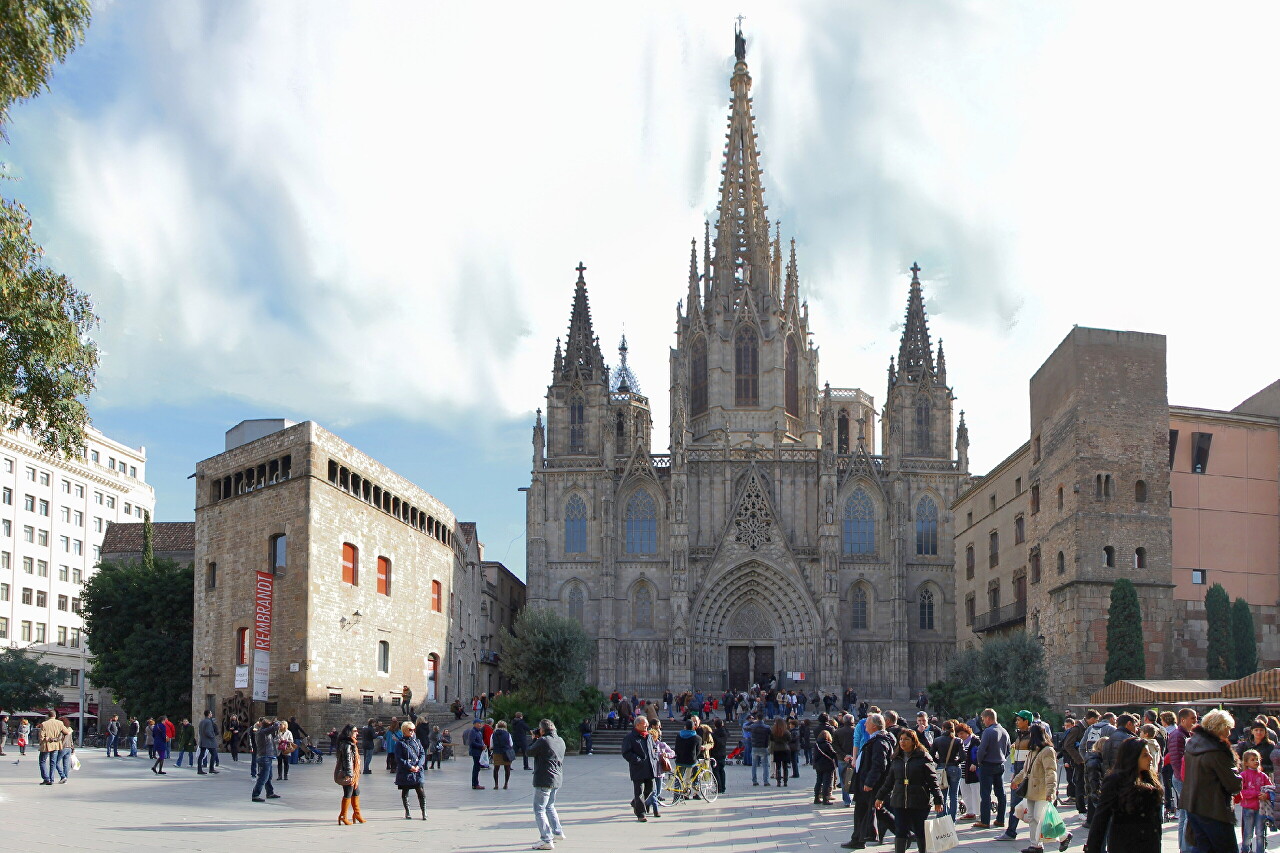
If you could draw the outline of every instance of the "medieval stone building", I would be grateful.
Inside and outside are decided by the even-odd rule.
[[[581,621],[596,642],[593,678],[600,687],[633,689],[649,695],[666,688],[741,688],[770,674],[823,690],[851,686],[871,698],[899,698],[937,678],[955,643],[952,523],[948,508],[968,474],[966,429],[953,424],[953,399],[941,346],[931,346],[918,267],[913,267],[898,359],[890,359],[885,405],[878,412],[872,397],[858,388],[834,387],[820,378],[817,348],[810,343],[808,306],[801,297],[794,240],[787,255],[766,214],[744,42],[739,34],[717,221],[699,253],[696,240],[670,358],[670,454],[654,454],[651,408],[626,362],[625,339],[617,371],[606,366],[591,320],[583,265],[579,265],[567,340],[557,343],[544,423],[540,412],[533,431],[533,471],[527,498],[527,564],[530,605],[552,607]]]

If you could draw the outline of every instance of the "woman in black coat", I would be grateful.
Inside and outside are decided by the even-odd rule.
[[[833,777],[839,760],[829,731],[824,729],[819,731],[812,752],[812,759],[811,763],[816,773],[816,779],[814,791],[814,804],[832,804],[831,794]]]
[[[400,790],[406,820],[411,819],[410,811],[407,798],[410,790],[415,790],[421,812],[422,820],[426,820],[424,782],[424,772],[426,768],[427,760],[425,747],[416,736],[416,729],[413,723],[406,721],[400,726],[404,737],[397,741],[394,749],[397,767],[395,784]]]
[[[635,721],[633,729],[624,737],[621,749],[622,756],[629,763],[629,772],[633,785],[633,799],[630,804],[639,822],[646,822],[646,803],[650,802],[655,779],[658,775],[658,756],[656,745],[648,735],[648,719],[640,715]],[[659,816],[655,807],[655,816]]]
[[[1101,853],[1106,850],[1128,853],[1160,853],[1161,843],[1163,790],[1153,769],[1150,755],[1141,738],[1130,738],[1120,744],[1115,767],[1103,782],[1097,805],[1091,811],[1090,830],[1085,848],[1086,853]]]
[[[712,761],[712,774],[716,780],[719,792],[723,794],[726,790],[726,781],[724,767],[726,759],[729,736],[724,720],[720,718],[715,718],[711,725],[713,742],[710,754]]]
[[[891,760],[889,769],[877,795],[875,807],[878,812],[887,801],[895,815],[895,853],[905,853],[911,832],[916,836],[919,853],[925,852],[925,822],[931,803],[934,811],[942,812],[943,800],[935,766],[929,753],[920,743],[915,729],[903,729],[898,736],[898,747]]]

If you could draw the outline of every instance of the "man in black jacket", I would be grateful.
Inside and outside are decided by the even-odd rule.
[[[1082,813],[1086,811],[1084,792],[1084,758],[1078,749],[1087,727],[1083,720],[1072,721],[1072,723],[1067,729],[1061,743],[1061,749],[1068,766],[1068,797],[1073,798],[1078,812]]]
[[[511,732],[514,743],[514,749],[523,757],[523,769],[527,771],[531,769],[529,766],[528,751],[530,728],[522,712],[516,712],[512,723]]]
[[[884,730],[884,718],[879,714],[869,714],[865,724],[869,738],[858,752],[858,771],[854,781],[859,790],[855,802],[855,826],[850,841],[840,846],[847,849],[861,850],[865,848],[867,839],[876,837],[875,828],[871,825],[874,812],[874,797],[885,777],[895,745],[894,741]]]
[[[638,821],[645,822],[647,809],[652,807],[655,816],[660,816],[653,795],[654,781],[659,774],[658,755],[655,742],[649,735],[649,723],[646,717],[638,716],[635,721],[633,729],[624,737],[621,748],[621,754],[628,764],[630,777],[633,784],[633,797],[631,805]]]
[[[841,717],[840,724],[833,734],[833,742],[839,761],[837,765],[839,772],[838,780],[841,788],[843,804],[847,808],[853,805],[851,782],[847,785],[848,768],[852,767],[852,758],[854,754],[854,746],[855,722],[851,714],[846,713]]]

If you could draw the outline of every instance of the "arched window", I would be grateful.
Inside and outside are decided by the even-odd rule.
[[[794,337],[789,336],[786,341],[785,360],[785,409],[788,414],[799,418],[798,356],[798,350]]]
[[[634,593],[633,610],[633,630],[651,630],[654,626],[653,606],[654,606],[652,590],[648,584],[640,584]]]
[[[917,402],[915,416],[915,446],[917,455],[930,455],[932,451],[931,432],[931,423],[932,419],[931,404],[927,398],[922,398]]]
[[[875,550],[875,505],[864,489],[860,487],[855,490],[846,503],[843,522],[842,551],[847,555],[873,554]]]
[[[569,409],[570,419],[570,453],[582,453],[585,448],[585,402],[581,395],[576,395],[571,398]]]
[[[350,543],[344,543],[342,547],[342,556],[341,565],[343,582],[354,585],[358,585],[358,551],[357,547]]]
[[[1064,507],[1064,488],[1060,485],[1057,490],[1057,506],[1058,510],[1062,510]]]
[[[587,515],[585,503],[579,495],[573,495],[566,505],[564,521],[565,529],[565,553],[586,553],[586,531]]]
[[[851,626],[853,630],[868,630],[868,599],[866,589],[861,586],[856,586],[851,597]]]
[[[389,663],[389,641],[378,641],[378,660],[377,664],[379,674],[388,674],[390,670]]]
[[[1115,550],[1113,546],[1107,546],[1103,548],[1105,564],[1107,568],[1115,568]]]
[[[249,629],[245,627],[237,629],[236,636],[236,665],[245,665],[248,663],[249,651]]]
[[[841,409],[837,418],[837,453],[842,454],[846,454],[850,452],[850,420],[848,410]]]
[[[936,504],[930,497],[926,496],[919,501],[916,508],[916,555],[933,556],[938,555],[938,509]]]
[[[568,615],[581,624],[584,622],[585,596],[582,586],[575,583],[570,588],[568,594]]]
[[[1057,574],[1065,574],[1065,554],[1061,551],[1057,553],[1056,561]]]
[[[632,495],[627,504],[625,514],[625,552],[631,554],[656,554],[656,506],[653,498],[647,491],[641,490]]]
[[[1138,480],[1135,484],[1135,502],[1147,502],[1147,483],[1143,480]]]
[[[759,402],[759,368],[758,337],[754,327],[744,326],[738,329],[735,340],[735,406],[756,406]]]
[[[921,592],[919,598],[919,626],[920,630],[934,630],[935,626],[935,611],[934,596],[932,591],[926,589]]]
[[[698,415],[707,411],[708,397],[707,356],[707,346],[705,338],[699,337],[693,343],[691,348],[689,381],[690,387],[690,410],[692,415]]]
[[[377,558],[377,566],[376,589],[377,593],[387,596],[390,596],[391,574],[391,561],[382,555]]]
[[[1135,550],[1134,559],[1134,569],[1141,569],[1146,568],[1147,557],[1145,548],[1140,547]]]
[[[619,451],[625,441],[626,427],[625,416],[623,412],[619,411],[616,415],[615,424],[615,436]]]

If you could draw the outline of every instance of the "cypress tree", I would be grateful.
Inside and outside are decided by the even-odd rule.
[[[1229,679],[1233,670],[1232,665],[1233,638],[1231,605],[1229,597],[1221,584],[1214,584],[1205,596],[1205,603],[1207,626],[1207,674],[1210,679]]]
[[[1242,678],[1257,671],[1258,667],[1258,654],[1252,613],[1247,601],[1242,598],[1237,598],[1233,606],[1231,623],[1233,644],[1232,653],[1232,678]]]
[[[149,571],[155,569],[155,562],[153,540],[153,527],[150,512],[144,510],[142,565]]]
[[[1124,679],[1145,679],[1146,672],[1141,610],[1137,591],[1130,579],[1120,578],[1114,583],[1111,593],[1107,624],[1107,650],[1108,654],[1104,681],[1108,684]]]

